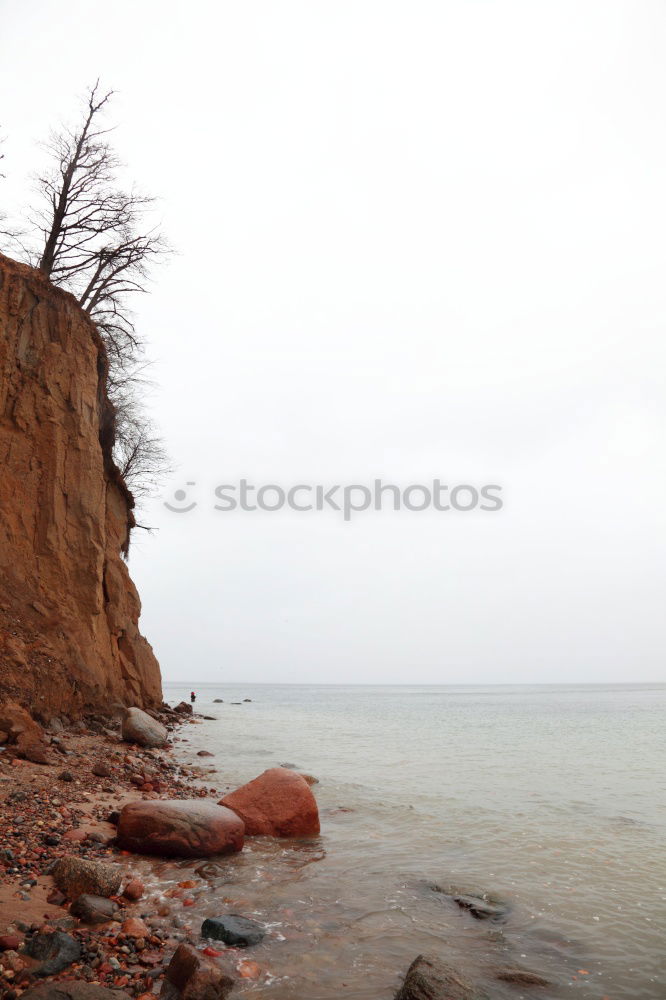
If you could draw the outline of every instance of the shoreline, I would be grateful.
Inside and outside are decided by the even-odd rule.
[[[224,789],[210,782],[211,768],[188,762],[181,741],[190,725],[203,724],[204,718],[196,713],[177,713],[167,705],[154,714],[169,730],[165,747],[151,750],[122,740],[119,722],[94,715],[76,723],[53,723],[45,731],[47,749],[43,764],[24,759],[14,746],[4,746],[0,756],[0,821],[3,834],[0,846],[0,994],[4,1000],[15,1000],[36,983],[77,981],[122,991],[136,997],[160,992],[167,966],[179,944],[198,938],[198,928],[192,928],[178,912],[187,913],[195,883],[191,878],[176,886],[159,876],[166,859],[132,854],[115,846],[117,812],[129,803],[162,799],[197,799],[216,804]],[[111,920],[98,924],[81,921],[70,913],[71,902],[57,889],[50,871],[56,862],[66,856],[118,866],[122,874],[122,887],[111,898],[118,908]],[[32,934],[60,931],[81,941],[81,958],[54,975],[36,977],[32,972],[40,963],[21,950]],[[172,904],[158,902],[166,897]]]

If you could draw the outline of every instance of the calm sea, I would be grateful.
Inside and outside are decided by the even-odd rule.
[[[198,684],[196,709],[217,719],[181,731],[193,760],[216,769],[208,781],[221,791],[247,781],[268,767],[287,763],[314,775],[323,828],[320,839],[293,843],[254,840],[241,855],[223,860],[186,916],[195,929],[204,916],[237,911],[268,924],[269,936],[245,955],[262,966],[261,978],[242,984],[241,991],[261,998],[323,1000],[392,998],[402,973],[419,952],[435,954],[457,967],[495,999],[524,996],[527,990],[495,981],[494,969],[519,964],[545,975],[554,986],[536,991],[541,997],[652,1000],[666,999],[666,685],[443,687],[367,687]],[[502,923],[477,920],[430,885],[489,894],[511,907]],[[165,686],[165,698],[173,703],[189,695],[191,684]],[[183,879],[194,865],[163,866],[161,878]],[[215,759],[194,757],[201,748],[215,753]]]

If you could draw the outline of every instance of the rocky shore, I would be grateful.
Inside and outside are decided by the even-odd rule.
[[[291,845],[312,843],[320,832],[319,811],[311,787],[317,780],[286,765],[270,769],[239,788],[227,788],[208,752],[180,753],[202,720],[187,703],[148,712],[119,708],[109,717],[94,715],[78,721],[56,716],[45,729],[16,703],[0,703],[0,1000],[131,1000],[150,1000],[157,995],[169,1000],[223,1000],[236,988],[270,984],[270,946],[276,931],[255,917],[242,896],[227,897],[225,865],[246,848],[248,837],[289,838]],[[487,1000],[488,994],[436,955],[420,955],[403,971],[396,1000]],[[415,887],[426,901],[435,899],[458,910],[473,924],[502,925],[511,913],[506,901],[423,880]],[[543,976],[516,963],[498,964],[491,972],[500,997],[508,991],[540,990],[552,984]]]
[[[240,979],[258,978],[260,968],[243,951],[264,938],[263,926],[241,914],[223,912],[199,926],[186,915],[206,886],[206,859],[242,851],[246,835],[313,836],[320,832],[317,805],[307,780],[292,771],[276,767],[220,800],[221,789],[209,786],[210,768],[182,765],[173,746],[190,725],[201,724],[188,703],[147,713],[137,708],[119,709],[115,718],[90,716],[79,722],[56,716],[45,730],[13,701],[0,706],[0,874],[0,994],[4,1000],[25,996],[29,1000],[94,1000],[161,995],[170,1000],[209,1000],[226,997]],[[158,877],[145,878],[145,858],[204,859],[199,876],[161,886]]]

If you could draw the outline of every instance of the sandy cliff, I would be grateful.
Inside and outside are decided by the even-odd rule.
[[[0,255],[0,699],[14,697],[44,719],[60,713],[73,714],[87,707],[108,707],[114,701],[146,707],[161,701],[160,669],[149,644],[138,631],[140,600],[122,558],[133,522],[132,499],[110,457],[114,418],[104,390],[106,355],[97,331],[70,295],[53,287],[40,273]]]

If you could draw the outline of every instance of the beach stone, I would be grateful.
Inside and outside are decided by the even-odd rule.
[[[103,923],[114,919],[120,908],[111,900],[104,897],[87,894],[82,894],[71,904],[69,912],[83,922],[88,923]]]
[[[193,714],[193,705],[182,700],[178,705],[175,706],[174,711],[180,714]]]
[[[201,933],[203,937],[221,941],[230,946],[237,947],[247,947],[258,944],[265,938],[265,929],[257,922],[239,915],[230,914],[221,917],[213,918],[207,918],[202,924]]]
[[[151,932],[142,919],[134,917],[132,917],[125,920],[121,926],[121,932],[127,936],[135,938],[142,938],[149,937]]]
[[[68,898],[74,899],[83,894],[87,894],[107,897],[117,895],[120,887],[123,872],[119,866],[72,856],[68,856],[58,860],[53,868],[52,875],[56,885]]]
[[[188,944],[181,943],[176,950],[166,970],[160,996],[166,1000],[225,1000],[233,988],[234,983],[216,963]]]
[[[4,951],[17,950],[21,943],[21,938],[13,934],[7,934],[0,936],[0,950]]]
[[[142,881],[136,878],[130,880],[126,885],[123,891],[123,896],[130,901],[138,901],[143,895],[145,887]]]
[[[42,983],[31,987],[22,994],[22,1000],[74,1000],[130,1000],[129,994],[119,989],[110,989],[79,980],[75,981],[62,981]]]
[[[30,957],[42,963],[32,970],[33,974],[40,977],[54,975],[62,971],[74,962],[80,959],[82,951],[81,944],[73,937],[61,931],[40,932],[26,942],[25,953]]]
[[[402,986],[394,1000],[487,1000],[487,995],[477,990],[460,976],[455,969],[438,959],[419,955],[409,968]]]
[[[214,698],[214,703],[223,703],[224,701],[224,700],[220,698],[216,698],[215,700]]]
[[[43,765],[49,765],[51,760],[45,744],[27,741],[25,737],[20,736],[17,745],[18,749],[25,759],[31,762]]]
[[[122,809],[118,825],[117,841],[120,848],[138,853],[170,857],[195,858],[221,854],[235,853],[242,849],[244,838],[244,825],[237,815],[229,810],[211,802],[199,799],[183,800],[155,800],[130,803]]]
[[[492,899],[484,895],[462,894],[452,894],[453,901],[460,907],[470,912],[473,917],[479,920],[491,920],[495,922],[505,919],[509,912],[509,906],[501,901]]]
[[[550,981],[539,974],[523,967],[519,966],[513,966],[511,967],[503,967],[495,971],[495,976],[498,980],[520,986],[526,986],[547,987],[551,985]]]
[[[113,774],[110,765],[102,761],[98,761],[93,765],[92,770],[92,774],[99,777],[109,777]]]
[[[224,797],[220,803],[238,814],[245,824],[246,835],[269,835],[279,837],[297,837],[318,835],[320,831],[319,815],[316,801],[310,787],[301,775],[279,766],[267,770],[257,778]]]
[[[0,704],[0,730],[7,735],[6,742],[17,743],[22,740],[26,746],[32,744],[40,744],[45,742],[45,734],[43,729],[30,715],[24,708],[14,701],[8,700]]]
[[[134,743],[144,747],[162,747],[166,743],[168,732],[164,725],[137,707],[133,707],[125,710],[122,721],[121,734],[124,741]]]

